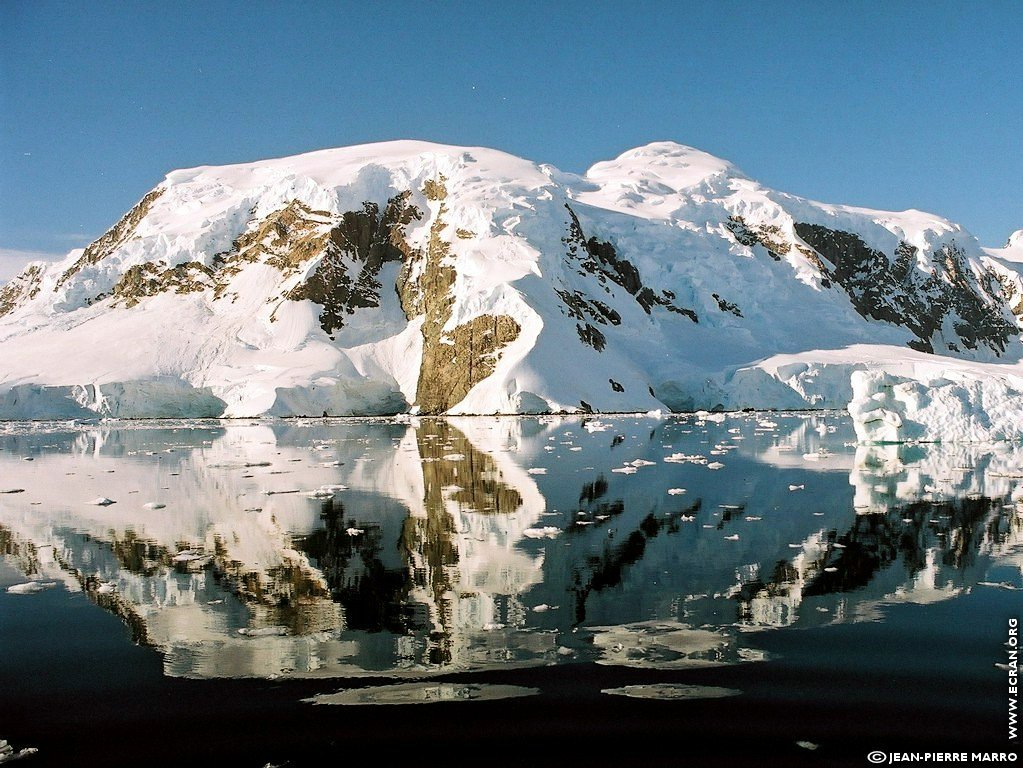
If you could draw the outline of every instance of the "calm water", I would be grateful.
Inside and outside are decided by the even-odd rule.
[[[17,765],[304,765],[358,759],[390,764],[727,765],[866,765],[869,751],[1022,751],[1008,739],[1008,625],[1023,612],[1023,445],[856,447],[847,417],[828,412],[672,416],[0,425],[0,739],[39,750]]]

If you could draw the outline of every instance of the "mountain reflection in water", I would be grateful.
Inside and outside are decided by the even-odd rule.
[[[0,552],[29,580],[61,582],[123,618],[134,640],[161,650],[167,675],[192,677],[369,676],[415,677],[452,671],[588,662],[662,669],[755,661],[763,654],[743,643],[746,629],[876,619],[885,603],[940,601],[986,583],[1019,589],[1023,567],[1023,448],[1014,444],[855,447],[849,420],[841,413],[482,418],[39,425],[7,424],[0,436],[0,492],[0,514]]]

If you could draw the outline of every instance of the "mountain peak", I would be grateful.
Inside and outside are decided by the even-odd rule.
[[[981,263],[979,248],[957,228],[918,213],[895,214],[822,204],[765,189],[726,161],[689,146],[663,140],[631,149],[578,177],[494,149],[401,141],[330,149],[252,163],[174,171],[89,247],[55,264],[30,267],[0,291],[0,418],[75,418],[89,416],[289,416],[466,413],[604,412],[841,405],[852,397],[850,373],[872,362],[883,366],[910,351],[965,358],[972,364],[1023,357],[1012,299],[1023,287],[1011,266]]]
[[[714,177],[743,175],[733,164],[696,148],[671,141],[657,141],[625,151],[613,160],[600,162],[592,166],[585,176],[590,180],[605,183],[616,181],[637,183],[644,181],[666,191],[675,192],[696,186]]]

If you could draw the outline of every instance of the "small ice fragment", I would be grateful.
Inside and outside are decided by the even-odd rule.
[[[623,467],[613,468],[611,471],[615,473],[629,474],[633,474],[639,471],[635,466],[625,466]]]
[[[353,527],[348,527],[345,531],[348,536],[353,537],[361,535],[365,533],[365,530]]]
[[[12,488],[10,489],[0,489],[0,494],[12,494],[23,493],[25,489],[19,488]]]
[[[153,510],[166,508],[165,504],[157,502],[148,502],[143,504],[143,508]]]
[[[825,573],[826,572],[832,573],[838,571],[837,567],[830,566],[824,568]]]
[[[737,534],[731,534],[733,535],[724,536],[724,539],[730,541],[735,541],[739,540],[739,535]]]
[[[797,485],[791,484],[787,487],[790,491],[803,490],[804,488],[804,484],[799,484]]]
[[[685,493],[685,489],[681,488],[671,488],[666,492],[670,495],[679,495]]]
[[[8,762],[22,758],[37,753],[39,750],[33,747],[25,747],[16,752],[6,739],[0,739],[0,763]]]
[[[819,745],[809,741],[801,740],[796,742],[796,745],[804,749],[812,751],[817,749]]]
[[[542,475],[547,473],[547,469],[540,467],[534,467],[527,470],[528,474]]]
[[[551,607],[547,604],[543,603],[535,606],[532,609],[533,612],[544,612],[548,611]]]
[[[707,468],[714,470],[722,468],[725,466],[722,462],[714,462],[707,464]]]
[[[101,496],[86,503],[93,505],[102,506],[107,506],[116,503],[115,501],[110,499],[106,497]]]
[[[534,528],[528,528],[523,531],[523,535],[528,538],[553,538],[559,535],[562,531],[558,528],[553,526],[544,526],[546,527]]]
[[[258,628],[242,628],[238,630],[239,634],[250,637],[281,636],[289,635],[287,627],[273,626]]]
[[[29,581],[25,583],[13,585],[7,588],[7,592],[13,594],[34,594],[56,586],[56,582]]]

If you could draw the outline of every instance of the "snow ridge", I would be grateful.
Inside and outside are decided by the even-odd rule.
[[[379,415],[408,412],[452,414],[842,407],[853,398],[855,370],[908,376],[907,359],[933,360],[942,369],[1015,371],[1023,353],[1016,314],[1023,311],[1018,234],[1005,249],[984,250],[968,232],[944,218],[916,211],[886,212],[816,202],[765,188],[725,160],[668,140],[637,147],[578,176],[491,149],[402,141],[325,150],[253,163],[172,171],[98,241],[54,264],[35,263],[0,290],[0,418]]]

